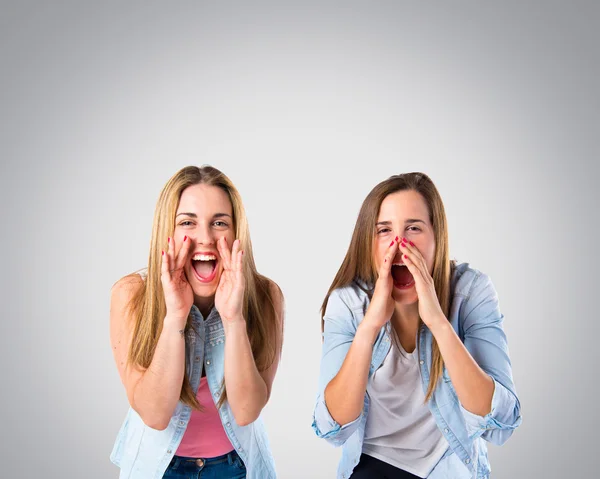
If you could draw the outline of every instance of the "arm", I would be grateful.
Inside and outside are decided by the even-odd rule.
[[[326,439],[336,446],[344,443],[356,429],[363,410],[367,384],[374,343],[382,327],[392,315],[394,304],[392,293],[391,263],[397,247],[397,243],[391,242],[384,261],[380,268],[373,296],[364,318],[357,327],[351,310],[342,298],[343,290],[334,290],[329,297],[324,318],[323,348],[319,389],[314,415],[313,429],[318,436]]]
[[[193,292],[185,276],[184,267],[186,260],[189,255],[191,242],[185,237],[177,252],[174,240],[169,238],[170,247],[163,254],[161,268],[161,281],[163,288],[167,313],[149,367],[145,369],[129,362],[129,352],[135,326],[128,307],[130,300],[143,286],[143,280],[137,275],[129,275],[118,282],[112,289],[110,315],[110,332],[112,351],[131,406],[140,416],[146,425],[155,429],[166,429],[179,400],[185,371],[185,339],[183,334],[193,299]]]
[[[241,426],[247,425],[256,420],[269,399],[273,382],[279,362],[282,339],[284,309],[283,304],[283,296],[277,285],[271,283],[270,288],[275,308],[277,325],[275,340],[275,348],[276,354],[273,362],[265,371],[258,371],[254,359],[246,327],[246,322],[242,315],[223,321],[226,339],[225,344],[225,354],[224,375],[228,401],[236,421]]]
[[[508,352],[507,340],[502,324],[504,316],[499,311],[498,297],[494,287],[488,276],[479,273],[474,282],[468,297],[462,308],[464,339],[464,353],[455,356],[469,355],[467,361],[474,362],[491,384],[486,397],[487,402],[482,410],[475,409],[472,404],[473,397],[472,390],[474,386],[463,377],[460,360],[455,363],[456,358],[451,352],[447,359],[442,350],[447,369],[460,401],[466,422],[472,433],[483,430],[482,438],[499,445],[503,444],[521,422],[520,406],[513,380],[511,363]],[[458,338],[456,334],[452,329],[452,334]]]
[[[439,322],[435,322],[430,329],[437,342],[446,367],[460,402],[465,409],[474,414],[484,416],[490,412],[494,388],[494,381],[476,362],[460,339],[447,319],[443,317]]]
[[[185,324],[185,319],[165,318],[164,325],[150,366],[146,369],[130,363],[128,357],[134,325],[127,308],[130,299],[142,285],[142,280],[137,274],[122,279],[114,285],[111,294],[110,319],[110,337],[113,354],[121,380],[125,387],[130,405],[140,416],[147,426],[157,429],[165,429],[179,400],[184,372],[184,363],[185,341],[179,331]]]
[[[324,330],[318,394],[313,415],[313,429],[318,437],[323,438],[335,446],[343,445],[348,438],[353,434],[358,426],[363,408],[370,361],[368,350],[372,350],[372,344],[367,344],[369,339],[358,335],[356,324],[350,309],[341,297],[342,291],[334,290],[329,297],[326,311],[324,317]],[[349,364],[358,364],[355,379],[356,384],[352,386],[352,392],[343,396],[344,383],[348,382],[347,377],[341,371],[347,359]],[[341,372],[341,379],[336,384],[335,379]],[[351,349],[354,353],[348,358]],[[355,336],[359,336],[355,344]],[[350,368],[345,368],[346,373]],[[333,388],[328,387],[333,383]]]
[[[404,260],[414,277],[419,301],[419,315],[437,340],[443,359],[458,397],[470,434],[481,434],[483,438],[498,444],[504,443],[521,422],[519,402],[515,392],[505,333],[502,328],[502,316],[499,311],[496,291],[488,277],[479,273],[472,286],[468,298],[461,311],[465,339],[463,344],[444,315],[438,302],[433,281],[422,256],[414,244],[400,244],[404,254]]]

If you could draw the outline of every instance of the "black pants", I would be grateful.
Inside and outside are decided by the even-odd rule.
[[[359,464],[354,469],[350,479],[420,479],[420,477],[395,467],[385,462],[362,453],[360,459]]]

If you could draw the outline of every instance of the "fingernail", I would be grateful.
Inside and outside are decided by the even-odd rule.
[[[163,249],[162,254],[164,257],[164,251]]]
[[[383,261],[386,262],[387,262],[387,258]]]
[[[391,247],[394,243],[394,242],[393,240],[390,244]]]
[[[402,240],[402,242],[406,242],[405,243],[409,241],[407,239],[403,237]]]
[[[415,244],[411,241],[408,243],[412,246],[415,246]]]
[[[187,239],[187,236],[184,236],[183,242],[184,240],[184,243]]]
[[[395,241],[398,241],[398,236],[396,236],[395,239]]]
[[[243,256],[244,252],[242,249],[242,254]]]
[[[168,243],[170,243],[170,239],[172,238],[168,237]]]
[[[404,255],[404,258],[408,258],[408,256],[406,255]]]
[[[406,244],[405,243],[401,243],[400,246],[402,247],[406,247]]]

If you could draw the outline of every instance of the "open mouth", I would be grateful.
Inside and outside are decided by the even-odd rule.
[[[414,278],[412,274],[408,269],[406,265],[402,263],[393,263],[392,266],[391,272],[393,280],[394,286],[399,289],[407,289],[411,288],[414,284]]]
[[[192,267],[196,277],[201,282],[208,283],[212,281],[215,277],[217,270],[218,259],[214,254],[208,253],[195,253],[192,258]]]

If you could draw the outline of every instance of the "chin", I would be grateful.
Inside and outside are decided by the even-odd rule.
[[[210,298],[214,297],[217,289],[217,284],[213,285],[195,285],[192,289],[195,297],[200,298]]]
[[[413,287],[411,290],[405,291],[400,291],[395,287],[392,294],[393,299],[397,304],[406,305],[410,305],[418,302],[418,296]]]

